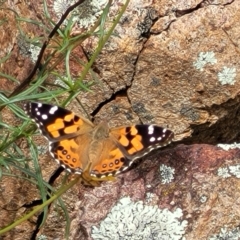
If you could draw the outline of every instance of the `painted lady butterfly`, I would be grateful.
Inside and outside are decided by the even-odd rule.
[[[116,175],[130,167],[133,161],[145,155],[155,149],[165,146],[170,143],[174,135],[172,131],[153,125],[136,125],[113,128],[110,129],[106,123],[101,123],[95,126],[92,122],[82,117],[77,116],[72,112],[66,109],[56,106],[40,103],[27,103],[24,107],[26,112],[33,121],[35,121],[41,132],[45,136],[49,142],[49,149],[50,153],[54,159],[70,172],[82,175],[83,180],[93,186],[95,181],[113,180]]]

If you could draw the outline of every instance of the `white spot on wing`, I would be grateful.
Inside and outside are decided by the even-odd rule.
[[[157,139],[159,142],[162,138],[163,137],[158,137]]]
[[[154,142],[156,140],[155,137],[151,137],[150,140],[150,142]]]
[[[39,108],[42,107],[42,103],[38,103],[38,105],[37,105]]]
[[[52,151],[51,150],[53,149],[49,149],[49,151],[52,157],[55,157]]]
[[[57,106],[53,106],[50,110],[49,113],[53,115],[58,109],[58,107]]]
[[[42,117],[43,120],[45,120],[49,117],[45,114],[43,114]]]
[[[154,130],[153,124],[152,126],[151,124],[148,128],[148,133],[149,135],[153,134]]]
[[[124,171],[129,167],[125,167],[121,170]]]

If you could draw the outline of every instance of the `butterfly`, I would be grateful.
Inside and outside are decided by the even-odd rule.
[[[114,128],[109,128],[107,123],[102,123],[95,125],[90,121],[84,117],[75,115],[73,112],[55,105],[33,102],[23,105],[26,113],[37,125],[42,134],[49,142],[49,152],[53,158],[71,173],[80,174],[84,181],[91,185],[98,185],[94,183],[109,180],[113,180],[115,176],[129,168],[135,160],[142,157],[155,149],[166,146],[170,143],[174,136],[173,132],[167,129],[154,125],[139,125],[125,126]]]

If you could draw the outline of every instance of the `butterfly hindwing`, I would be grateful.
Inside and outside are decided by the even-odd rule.
[[[126,166],[127,166],[129,161],[124,155],[115,142],[110,138],[106,140],[106,141],[103,148],[102,153],[99,157],[99,161],[98,161],[92,166],[91,175],[100,178],[106,176],[113,176],[117,174],[119,172],[123,171]]]
[[[95,165],[91,173],[93,175],[99,177],[113,175],[113,176],[129,168],[133,162],[135,160],[145,155],[151,151],[158,148],[163,147],[169,144],[174,136],[173,132],[164,128],[158,126],[152,125],[133,125],[133,126],[110,129],[110,138],[113,144],[105,144],[106,151],[106,155],[102,157],[98,164]]]
[[[87,166],[88,162],[88,147],[90,144],[91,137],[90,139],[87,135],[81,135],[79,136],[74,138],[64,139],[61,140],[56,142],[50,142],[49,147],[50,153],[54,159],[67,169],[69,171],[73,173],[81,174],[85,166]]]

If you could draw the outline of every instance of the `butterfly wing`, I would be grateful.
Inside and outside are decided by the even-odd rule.
[[[44,137],[46,137],[49,142],[49,149],[50,153],[54,159],[64,167],[71,172],[77,173],[81,174],[82,170],[87,163],[87,147],[89,146],[91,139],[91,133],[94,127],[94,125],[89,121],[83,118],[76,115],[72,112],[66,109],[60,107],[47,104],[31,102],[32,103],[27,103],[24,107],[27,114],[37,125]]]
[[[128,127],[123,127],[112,129],[111,133],[117,141],[119,147],[127,159],[134,160],[143,156],[147,154],[151,151],[158,148],[163,147],[171,143],[174,136],[173,132],[169,130],[156,125],[135,125]]]
[[[49,150],[52,157],[65,168],[70,172],[72,173],[81,174],[88,164],[88,148],[90,144],[91,137],[87,135],[81,135],[81,136],[73,138],[68,139],[64,139],[57,142],[50,142],[49,145]]]
[[[91,131],[95,127],[91,122],[84,118],[76,115],[72,112],[66,109],[48,104],[39,103],[31,102],[24,105],[25,113],[34,121],[35,121],[42,134],[50,141],[53,142],[58,141],[62,139],[71,138]]]
[[[111,138],[107,138],[104,142],[102,150],[97,162],[93,162],[93,164],[90,170],[90,174],[91,176],[99,179],[100,178],[104,180],[106,180],[104,178],[108,179],[107,177],[111,176],[115,176],[118,172],[123,171],[124,165],[126,164],[126,160],[125,157],[122,152],[118,147],[116,143]]]
[[[158,126],[152,125],[135,125],[128,127],[123,127],[112,129],[110,131],[110,137],[105,144],[105,148],[102,155],[99,159],[99,162],[93,166],[91,173],[92,176],[103,178],[106,176],[113,176],[125,170],[130,167],[133,161],[147,154],[151,151],[158,148],[163,147],[169,144],[174,136],[173,132],[164,128]]]
[[[98,140],[99,136],[95,133],[93,138],[93,131],[95,127],[90,121],[76,115],[71,111],[53,105],[38,103],[27,103],[25,106],[26,113],[35,121],[43,135],[49,140],[49,149],[52,156],[63,166],[71,172],[82,174],[83,178],[90,183],[95,180],[108,180],[113,176],[127,169],[135,159],[142,157],[154,149],[165,146],[170,143],[173,137],[173,132],[158,126],[150,125],[136,125],[128,127],[123,127],[111,129],[109,133],[109,137],[104,137]],[[95,160],[89,161],[89,157]],[[101,131],[96,131],[102,135]]]

